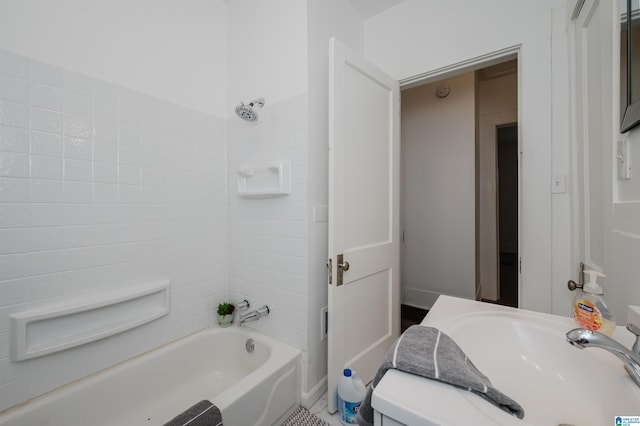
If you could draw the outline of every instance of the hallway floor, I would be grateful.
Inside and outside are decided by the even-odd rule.
[[[420,324],[428,312],[428,310],[426,310],[403,304],[401,307],[401,333],[411,326],[416,324]]]
[[[500,287],[499,304],[512,307],[518,307],[518,254],[516,253],[500,252]]]

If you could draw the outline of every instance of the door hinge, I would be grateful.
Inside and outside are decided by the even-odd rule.
[[[329,259],[326,264],[326,266],[328,270],[328,282],[330,286],[332,283],[332,259]]]
[[[519,269],[519,274],[522,274],[522,257],[520,257],[519,260],[519,264],[518,271]]]

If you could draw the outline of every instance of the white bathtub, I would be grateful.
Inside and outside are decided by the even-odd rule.
[[[281,423],[300,403],[300,351],[250,329],[235,327],[225,328],[210,328],[179,340],[51,392],[0,414],[0,426],[69,426],[90,424],[94,426],[161,425],[199,401],[207,398],[221,409],[225,426],[271,425]],[[247,338],[255,340],[255,350],[250,354],[244,349]]]

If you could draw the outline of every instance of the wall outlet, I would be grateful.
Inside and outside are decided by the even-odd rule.
[[[555,194],[566,193],[566,175],[564,174],[554,174],[552,180],[552,193]]]
[[[327,222],[328,220],[328,206],[326,205],[316,205],[314,206],[313,207],[313,222]]]

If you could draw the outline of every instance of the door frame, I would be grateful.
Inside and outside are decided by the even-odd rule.
[[[617,140],[619,136],[618,127],[613,125],[613,117],[610,113],[611,107],[618,104],[612,94],[616,92],[617,86],[611,87],[611,81],[616,81],[612,77],[615,71],[607,64],[620,62],[613,60],[615,49],[609,50],[612,40],[607,37],[614,37],[607,29],[600,28],[601,65],[598,70],[601,74],[598,84],[601,91],[601,132],[592,136],[603,141],[600,151],[596,153],[601,155],[602,179],[599,183],[602,190],[601,198],[604,204],[601,221],[595,221],[602,229],[602,247],[603,255],[599,265],[591,256],[590,249],[591,242],[590,227],[591,220],[589,209],[584,207],[589,203],[589,195],[583,186],[588,183],[589,173],[584,168],[584,163],[588,158],[588,148],[586,155],[582,138],[589,135],[580,116],[587,116],[588,93],[585,101],[585,93],[590,70],[580,54],[580,49],[584,47],[583,33],[578,35],[583,18],[590,22],[599,6],[601,14],[612,13],[617,17],[619,13],[611,11],[611,6],[596,0],[579,0],[574,2],[571,18],[569,22],[568,43],[571,55],[569,63],[570,81],[569,103],[571,107],[570,117],[571,121],[570,129],[571,135],[570,149],[571,153],[571,175],[574,189],[571,200],[571,279],[577,282],[583,282],[581,263],[588,269],[595,269],[611,274],[612,264],[611,251],[611,234],[607,231],[612,228],[613,220],[613,165],[614,153],[608,142]],[[612,18],[605,15],[602,23]]]
[[[515,59],[517,60],[518,68],[517,72],[518,78],[518,86],[517,123],[522,123],[521,113],[522,109],[522,102],[521,49],[521,45],[519,44],[479,56],[399,80],[400,91],[439,81],[458,75],[463,74]],[[523,173],[522,154],[523,150],[522,131],[522,126],[518,125],[518,150],[519,154],[518,165],[518,242],[519,265],[518,294],[518,307],[526,303],[523,298],[522,284],[523,280],[523,272],[520,266],[525,252],[523,233],[525,216],[523,212]],[[404,229],[404,191],[401,187],[401,229]],[[476,271],[476,286],[475,291],[478,295],[478,275]],[[403,257],[404,246],[401,243],[401,260]],[[402,115],[402,104],[400,110]]]

